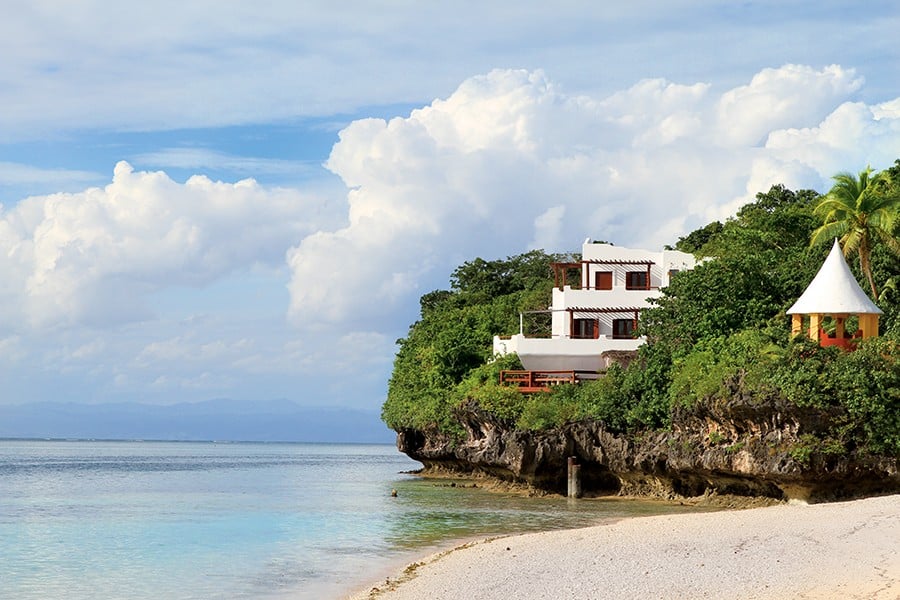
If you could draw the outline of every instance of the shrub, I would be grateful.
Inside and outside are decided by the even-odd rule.
[[[900,456],[900,343],[894,336],[864,340],[855,352],[845,353],[832,362],[827,371],[827,376],[833,383],[834,394],[841,406],[846,410],[847,428],[855,439],[872,452]]]
[[[500,370],[521,369],[521,365],[516,355],[507,355],[501,357],[497,357],[494,361],[473,369],[461,383],[454,389],[452,394],[454,407],[470,400],[477,402],[479,407],[502,420],[513,423],[520,417],[526,402],[526,397],[513,387],[499,385]]]

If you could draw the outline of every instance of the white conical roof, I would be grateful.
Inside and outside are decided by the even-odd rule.
[[[787,312],[787,314],[882,314],[881,310],[874,304],[862,289],[851,272],[844,258],[836,238],[833,247],[820,269],[805,291]]]

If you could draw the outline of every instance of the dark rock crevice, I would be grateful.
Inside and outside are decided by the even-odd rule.
[[[797,449],[806,434],[826,431],[837,416],[829,411],[743,398],[700,407],[675,409],[672,430],[647,432],[637,435],[611,432],[599,421],[579,421],[546,431],[523,431],[468,402],[456,412],[465,435],[457,437],[434,430],[405,429],[398,431],[397,448],[429,469],[469,474],[488,475],[504,481],[525,484],[544,491],[565,494],[567,461],[573,455],[582,466],[583,489],[590,494],[639,495],[674,499],[714,493],[772,498],[823,501],[900,491],[900,476],[897,457],[874,456],[854,451],[838,455],[812,451],[798,459]]]

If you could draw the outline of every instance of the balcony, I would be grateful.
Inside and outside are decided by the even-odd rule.
[[[553,386],[577,383],[578,379],[575,371],[536,371],[514,370],[503,370],[500,374],[500,384],[517,387],[520,392],[527,393],[549,392]]]

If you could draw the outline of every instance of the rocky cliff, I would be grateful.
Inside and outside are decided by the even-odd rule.
[[[548,431],[522,431],[469,403],[456,410],[456,417],[466,433],[461,439],[435,430],[424,431],[407,429],[398,431],[397,446],[402,452],[424,464],[426,469],[483,474],[553,492],[566,493],[568,457],[575,457],[581,466],[583,490],[589,494],[639,495],[671,498],[696,496],[711,493],[818,501],[900,491],[900,475],[897,458],[874,456],[851,450],[829,451],[815,437],[829,429],[837,415],[825,411],[739,398],[691,409],[676,409],[671,430],[626,435],[610,432],[599,421],[576,422]]]

